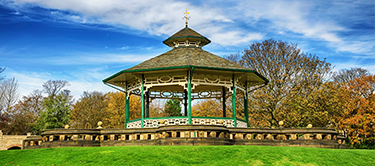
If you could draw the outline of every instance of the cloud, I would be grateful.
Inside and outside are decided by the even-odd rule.
[[[234,45],[236,45],[240,43],[248,43],[251,41],[255,40],[259,40],[263,39],[263,35],[262,35],[259,33],[253,33],[245,35],[242,33],[238,31],[229,31],[229,32],[213,34],[211,37],[212,41],[219,44],[223,46]]]
[[[22,96],[27,96],[33,91],[38,89],[41,90],[43,89],[42,84],[47,81],[52,79],[53,80],[66,80],[70,82],[70,86],[66,87],[65,88],[70,90],[75,99],[78,99],[83,93],[83,91],[99,91],[106,92],[115,91],[115,90],[103,84],[101,80],[106,77],[113,73],[108,72],[105,68],[90,68],[83,71],[78,71],[74,72],[69,75],[65,75],[57,72],[37,72],[17,71],[7,68],[7,78],[15,77],[17,79],[19,86],[19,91]]]
[[[189,26],[194,28],[211,39],[215,43],[225,46],[232,45],[238,45],[265,38],[272,38],[276,34],[287,38],[292,35],[299,37],[299,40],[309,40],[328,43],[327,45],[339,51],[346,51],[354,53],[367,53],[373,51],[371,48],[375,46],[374,41],[375,37],[370,38],[373,43],[369,42],[359,41],[358,36],[367,36],[370,34],[352,28],[358,21],[368,24],[372,30],[374,21],[367,20],[374,20],[374,1],[302,1],[298,0],[278,1],[266,1],[262,0],[244,1],[203,1],[197,6],[193,3],[181,1],[163,0],[156,1],[148,0],[128,0],[124,1],[120,0],[27,0],[15,0],[14,8],[17,8],[17,13],[27,12],[30,6],[40,6],[44,8],[54,10],[50,14],[55,20],[59,20],[75,22],[81,24],[108,24],[116,27],[125,28],[147,32],[152,35],[171,35],[183,27],[182,13],[185,8],[189,9],[192,17],[189,22]],[[346,33],[352,37],[343,36],[343,33]]]

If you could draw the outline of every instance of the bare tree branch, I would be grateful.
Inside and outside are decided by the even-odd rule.
[[[42,84],[44,85],[42,85],[44,89],[43,88],[43,92],[47,93],[48,95],[49,96],[53,98],[59,93],[60,93],[62,89],[66,86],[70,86],[69,82],[65,80],[49,80],[46,82]]]

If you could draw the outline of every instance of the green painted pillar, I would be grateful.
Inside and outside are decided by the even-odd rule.
[[[223,107],[223,117],[226,117],[226,92],[225,87],[222,87],[222,93]]]
[[[187,104],[188,101],[188,95],[186,90],[184,90],[184,116],[187,116],[188,108],[187,109],[188,103]]]
[[[188,78],[188,124],[191,125],[192,123],[192,113],[191,98],[191,85],[192,73],[193,67],[191,71],[189,71]]]
[[[146,94],[146,118],[149,118],[149,108],[150,102],[149,101],[150,91],[147,91]]]
[[[233,73],[232,86],[232,92],[233,90],[232,97],[232,110],[234,123],[234,127],[237,127],[236,111],[236,91],[235,84],[234,75]]]
[[[144,89],[144,75],[142,74],[141,90],[141,106],[142,104],[141,109],[141,128],[145,127],[144,126],[144,118],[145,108],[145,104]]]
[[[247,122],[247,127],[249,127],[249,122],[248,117],[249,119],[248,110],[248,88],[247,83],[246,81],[245,90],[245,95],[244,106],[245,120],[246,124]]]
[[[128,94],[129,93],[125,92],[125,126],[123,127],[127,128],[127,124],[129,121],[129,103]]]

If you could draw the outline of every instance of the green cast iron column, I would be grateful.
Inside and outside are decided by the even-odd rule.
[[[192,114],[191,99],[191,87],[192,71],[195,69],[193,68],[189,71],[188,78],[188,124],[191,125],[192,123]]]
[[[245,87],[245,95],[244,108],[245,116],[245,120],[247,124],[247,127],[249,127],[249,124],[248,117],[249,119],[248,114],[248,89],[247,82],[244,84],[246,84]]]
[[[223,105],[223,117],[226,117],[226,102],[225,104],[226,100],[226,94],[225,87],[222,87],[222,91],[223,97],[222,95]]]
[[[145,127],[144,126],[144,116],[145,108],[144,93],[144,75],[142,74],[141,90],[141,106],[142,104],[141,109],[141,128]]]
[[[125,94],[125,126],[123,127],[127,128],[127,124],[129,120],[129,108],[128,95],[126,91]]]
[[[232,86],[232,91],[233,89],[232,98],[232,110],[234,122],[234,127],[237,127],[236,111],[236,91],[235,84],[234,75],[233,73]]]
[[[187,104],[188,96],[187,92],[188,91],[184,90],[184,116],[187,116],[188,108],[187,110],[188,102]]]
[[[149,101],[150,91],[147,91],[146,94],[146,118],[149,118],[149,108],[150,102]]]

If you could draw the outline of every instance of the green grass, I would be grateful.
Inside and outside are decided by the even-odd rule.
[[[363,166],[368,165],[375,165],[375,150],[330,149],[314,148],[290,147],[249,146],[130,146],[126,147],[102,147],[80,148],[57,148],[26,150],[0,151],[0,165],[55,165],[150,165],[224,165],[228,166],[235,165],[329,165],[359,165]]]

